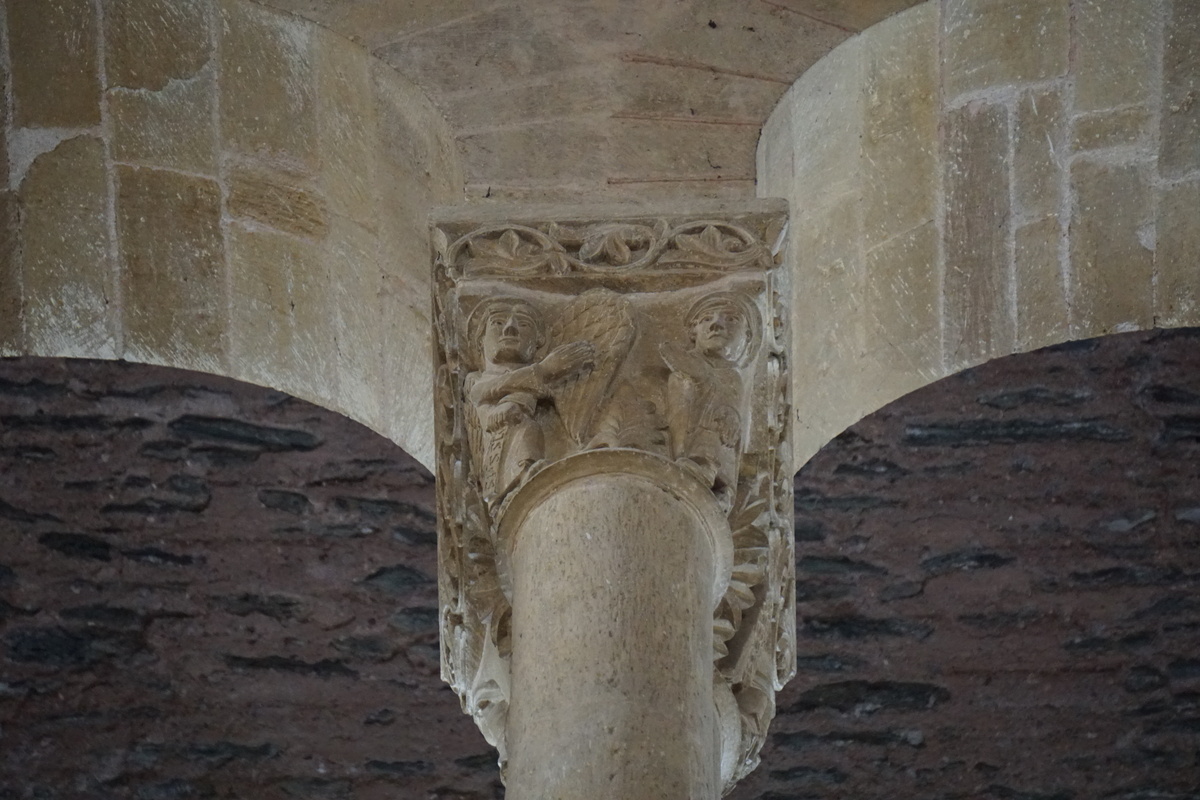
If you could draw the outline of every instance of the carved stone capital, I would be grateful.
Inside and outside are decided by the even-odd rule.
[[[754,767],[774,709],[774,694],[795,672],[795,599],[789,435],[788,292],[777,249],[786,217],[778,206],[758,206],[741,211],[682,216],[513,218],[501,223],[465,220],[443,221],[435,227],[434,287],[442,673],[506,763],[509,711],[513,698],[513,603],[523,525],[556,492],[576,491],[592,482],[611,493],[616,475],[676,503],[685,523],[682,542],[702,537],[697,557],[714,574],[665,574],[663,587],[693,580],[711,608],[712,709],[719,739],[719,785],[726,791]],[[636,539],[656,533],[635,523],[623,529],[597,528],[599,536]],[[623,580],[619,569],[609,566],[604,585]],[[573,520],[590,538],[588,523]]]

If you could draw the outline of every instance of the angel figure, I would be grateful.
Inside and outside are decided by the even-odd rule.
[[[595,357],[593,345],[585,340],[562,344],[538,361],[534,358],[545,342],[545,327],[541,314],[528,302],[514,298],[499,298],[483,302],[473,317],[470,333],[473,340],[481,343],[483,369],[469,374],[465,381],[464,392],[471,410],[467,416],[470,428],[471,447],[485,502],[493,507],[529,475],[545,455],[545,438],[540,415],[552,402],[551,389],[559,383],[591,369]]]
[[[743,426],[744,384],[738,362],[749,348],[752,329],[751,310],[739,296],[719,292],[701,299],[688,314],[687,321],[691,345],[685,350],[667,341],[659,349],[671,372],[667,380],[666,401],[670,454],[675,461],[694,475],[720,498],[730,498],[737,485]]]

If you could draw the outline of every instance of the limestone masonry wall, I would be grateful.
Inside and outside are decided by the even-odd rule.
[[[0,105],[0,164],[7,164],[0,199],[0,353],[125,359],[218,373],[274,387],[345,413],[401,443],[420,459],[431,451],[427,210],[461,196],[463,178],[446,124],[418,90],[352,43],[306,21],[240,0],[7,0],[0,33],[0,81],[8,89]],[[408,389],[402,397],[386,388],[399,385]]]
[[[793,316],[797,465],[856,419],[928,382],[998,356],[1106,333],[1200,323],[1200,3],[1190,0],[933,0],[874,26],[836,49],[795,83],[764,127],[758,154],[759,195],[788,197],[792,204]]]

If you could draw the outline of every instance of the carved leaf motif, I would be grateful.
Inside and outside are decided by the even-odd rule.
[[[768,269],[771,263],[770,250],[748,232],[728,224],[699,223],[677,230],[671,242],[673,248],[662,255],[661,263],[682,263],[724,269],[740,269],[757,263]],[[699,233],[687,232],[697,230],[702,225]]]
[[[551,330],[550,341],[555,344],[585,341],[592,343],[596,354],[595,365],[591,371],[557,386],[551,391],[566,431],[579,446],[585,446],[595,434],[596,423],[609,397],[616,375],[634,340],[636,329],[627,300],[608,289],[596,289],[584,293],[567,306]]]
[[[527,275],[550,273],[562,274],[570,270],[570,261],[558,243],[535,230],[527,229],[508,228],[497,236],[494,231],[475,234],[465,240],[466,262],[463,266],[465,272],[472,275],[496,274]]]
[[[579,258],[585,262],[594,262],[617,266],[626,266],[643,257],[654,245],[656,238],[654,231],[643,225],[608,225],[596,228],[588,232],[580,245]]]

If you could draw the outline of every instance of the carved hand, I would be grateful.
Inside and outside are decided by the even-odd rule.
[[[539,365],[540,371],[545,380],[552,382],[564,379],[594,366],[595,360],[595,347],[588,341],[578,341],[559,346],[549,353]]]

